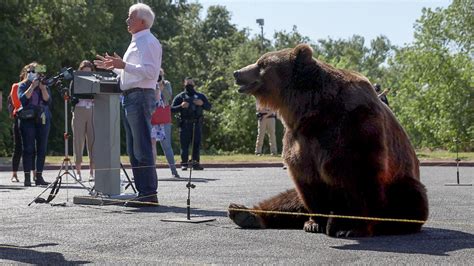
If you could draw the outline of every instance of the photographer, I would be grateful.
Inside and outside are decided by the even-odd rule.
[[[90,161],[89,174],[90,172],[89,181],[94,181],[94,160],[92,151],[93,151],[94,138],[93,123],[93,112],[94,104],[93,95],[73,94],[72,103],[74,107],[72,120],[73,142],[75,164],[78,180],[82,182],[81,171],[82,159],[84,148],[84,143],[87,142],[87,152]],[[94,66],[89,60],[83,60],[80,64],[78,70],[81,71],[87,71],[89,72],[94,71]]]
[[[390,88],[383,89],[385,90],[383,92],[381,89],[381,85],[376,83],[374,86],[376,92],[379,99],[388,106],[389,106],[389,104],[388,99],[386,95],[390,92]]]
[[[181,164],[182,170],[187,170],[188,162],[189,146],[194,136],[192,159],[193,163],[193,170],[203,170],[203,168],[200,164],[200,155],[201,133],[203,121],[203,110],[211,110],[211,105],[205,95],[196,91],[194,82],[192,78],[188,77],[184,81],[184,91],[179,94],[174,98],[171,109],[175,113],[180,112],[179,122],[181,151]],[[193,126],[194,128],[194,134],[193,131]]]
[[[49,89],[43,82],[46,69],[44,65],[40,65],[35,61],[26,66],[27,72],[26,78],[19,83],[18,93],[22,106],[18,111],[18,116],[20,120],[20,128],[23,144],[23,168],[25,176],[24,186],[31,186],[30,172],[33,168],[33,165],[36,164],[36,178],[35,183],[37,186],[42,185],[48,185],[49,183],[44,181],[42,174],[45,161],[46,151],[49,132],[50,128],[51,114],[48,106],[51,100],[51,94]],[[36,151],[36,162],[34,162],[34,155]]]
[[[257,113],[256,113],[258,121],[258,132],[257,136],[255,154],[259,156],[262,154],[262,150],[264,139],[267,133],[269,137],[269,142],[271,155],[277,155],[277,147],[275,131],[276,115],[273,111],[268,108],[263,106],[257,101],[256,106]]]
[[[22,143],[20,129],[20,121],[17,114],[18,110],[21,108],[21,104],[18,93],[18,89],[20,82],[26,79],[27,72],[27,68],[23,67],[20,73],[19,80],[21,81],[19,82],[12,84],[11,90],[8,99],[8,111],[11,118],[13,119],[12,132],[14,148],[12,156],[12,175],[11,182],[19,182],[17,173],[22,155]],[[33,164],[33,174],[36,175],[35,166]],[[35,156],[33,156],[33,161],[35,160]]]

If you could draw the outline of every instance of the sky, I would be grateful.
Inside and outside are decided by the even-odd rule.
[[[310,38],[314,42],[320,39],[337,39],[341,38],[346,39],[356,34],[364,37],[367,45],[376,37],[380,35],[386,35],[393,45],[401,46],[413,42],[414,24],[421,16],[423,7],[434,9],[438,7],[446,8],[453,1],[447,0],[292,0],[194,0],[189,2],[199,2],[205,11],[210,5],[218,5],[225,6],[232,16],[231,22],[236,25],[238,29],[249,28],[251,35],[260,34],[261,30],[255,19],[264,18],[264,37],[272,40],[274,32],[283,30],[290,32],[295,24],[299,33]],[[205,16],[204,10],[201,16]]]

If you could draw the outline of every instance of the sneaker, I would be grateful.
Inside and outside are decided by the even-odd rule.
[[[175,178],[181,178],[179,174],[177,173],[176,173],[172,175],[174,179]]]
[[[11,182],[19,182],[19,180],[17,176],[18,175],[13,175],[11,179]]]
[[[187,166],[183,166],[185,165],[181,166],[181,170],[184,171],[186,171],[188,169]]]
[[[95,181],[95,177],[92,175],[91,175],[88,180],[90,182],[91,182]]]
[[[262,156],[262,153],[255,153],[256,156]]]
[[[80,174],[77,175],[77,180],[78,182],[82,182],[82,178]]]

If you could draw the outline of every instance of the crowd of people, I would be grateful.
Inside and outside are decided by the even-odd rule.
[[[186,76],[183,81],[183,90],[173,98],[173,90],[170,82],[165,79],[165,73],[162,67],[162,47],[160,42],[150,31],[155,16],[149,5],[138,3],[130,7],[126,22],[128,31],[131,35],[131,42],[123,58],[116,54],[98,55],[93,62],[85,60],[79,64],[78,71],[94,71],[98,69],[113,71],[119,77],[119,85],[122,92],[122,106],[124,113],[123,125],[126,133],[127,152],[129,156],[138,196],[131,202],[127,202],[128,206],[143,205],[158,202],[157,194],[158,186],[155,162],[157,157],[156,144],[159,142],[167,161],[173,177],[179,178],[172,147],[172,113],[177,114],[180,142],[181,169],[185,172],[189,168],[196,170],[204,170],[200,162],[200,154],[204,111],[208,111],[213,107],[205,95],[197,91],[194,79]],[[50,105],[52,101],[50,89],[44,81],[45,66],[33,61],[22,68],[18,83],[13,84],[8,101],[12,123],[14,146],[12,161],[12,182],[19,182],[18,173],[20,159],[23,158],[24,186],[31,186],[31,172],[36,186],[48,185],[42,174],[44,166],[49,132],[52,120]],[[94,142],[93,115],[94,95],[75,94],[71,85],[71,91],[73,110],[72,123],[75,169],[78,180],[82,181],[82,161],[85,143],[89,159],[89,182],[94,180],[95,159],[93,150]],[[255,155],[262,155],[263,142],[265,135],[269,135],[270,152],[272,156],[278,154],[275,132],[275,128],[277,116],[275,112],[256,102],[258,132],[255,150]],[[375,85],[379,97],[388,105],[386,95],[388,91],[380,92],[380,85]],[[191,147],[191,159],[188,158]]]

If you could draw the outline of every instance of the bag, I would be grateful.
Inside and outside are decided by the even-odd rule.
[[[35,106],[31,107],[26,107],[17,112],[17,115],[20,120],[31,120],[35,119],[40,116],[40,115],[42,112],[42,108],[39,106]]]
[[[159,107],[156,107],[155,111],[152,115],[151,123],[152,125],[165,124],[171,123],[171,110],[169,105],[164,107],[157,106]]]

